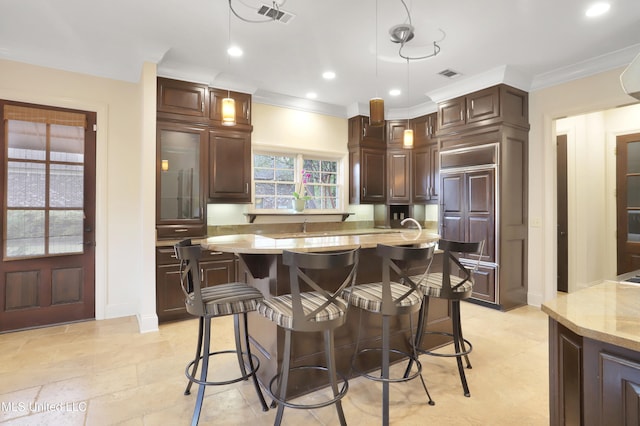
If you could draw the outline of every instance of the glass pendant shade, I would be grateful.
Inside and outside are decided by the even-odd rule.
[[[162,160],[161,163],[161,170],[164,171],[168,171],[169,169],[169,161],[167,160]]]
[[[375,127],[379,126],[383,126],[385,121],[384,114],[384,99],[376,97],[370,100],[370,125]]]
[[[236,117],[235,100],[229,97],[222,100],[222,124],[228,126],[232,126],[236,124]]]
[[[414,135],[412,129],[406,129],[405,131],[404,129],[403,140],[403,148],[412,148],[413,146]]]

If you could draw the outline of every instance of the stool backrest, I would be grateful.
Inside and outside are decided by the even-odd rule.
[[[190,239],[185,239],[174,245],[174,250],[176,257],[180,262],[179,270],[181,287],[185,297],[185,304],[188,312],[199,317],[205,315],[205,309],[202,297],[201,287],[202,279],[199,263],[201,255],[201,249],[200,245],[193,245]]]
[[[477,242],[462,242],[440,239],[438,243],[438,248],[443,250],[442,283],[441,297],[446,298],[460,298],[460,292],[458,289],[467,282],[473,283],[473,274],[478,268],[481,260],[484,247],[484,240]],[[456,254],[477,254],[478,258],[474,267],[470,269],[461,263]],[[451,283],[452,265],[456,265],[463,275],[462,280],[453,285]]]
[[[434,254],[434,245],[424,247],[402,246],[391,246],[378,244],[376,248],[377,255],[382,258],[382,302],[381,311],[382,315],[394,315],[403,314],[402,309],[402,301],[418,290],[418,284],[413,280],[411,276],[416,276],[412,269],[417,263],[423,272],[420,276],[424,277],[429,270]],[[393,296],[391,290],[391,282],[405,283],[406,291],[397,297]]]
[[[313,320],[315,315],[328,307],[346,311],[348,306],[344,300],[340,297],[344,289],[349,285],[353,287],[356,279],[359,260],[359,247],[351,250],[340,252],[326,252],[308,253],[288,251],[283,251],[283,264],[289,266],[289,275],[292,301],[293,329],[303,331],[316,331],[326,329],[327,323],[321,324]],[[317,297],[324,299],[319,307],[308,313],[304,313],[302,295],[307,289],[316,293]],[[344,322],[346,314],[336,321]]]

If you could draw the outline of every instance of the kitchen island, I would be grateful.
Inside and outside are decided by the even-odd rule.
[[[601,283],[574,293],[561,295],[556,299],[542,304],[542,310],[549,315],[550,425],[578,424],[589,425],[640,424],[640,286],[616,281],[605,281]]]
[[[217,236],[202,241],[202,246],[208,250],[237,254],[239,258],[238,279],[257,287],[266,298],[290,293],[288,267],[282,264],[282,250],[313,252],[338,251],[361,247],[357,283],[381,281],[381,263],[375,252],[376,244],[399,245],[415,245],[432,244],[438,241],[439,235],[423,230],[372,229],[348,232],[340,231],[264,235],[248,234]],[[380,317],[357,309],[351,309],[348,314],[347,323],[335,331],[335,343],[338,372],[350,374],[350,361],[356,345],[356,339],[360,335],[359,348],[380,346],[381,324]],[[259,379],[264,386],[278,370],[282,362],[284,331],[255,312],[249,315],[249,331],[252,350],[260,359]],[[292,366],[305,365],[324,365],[323,341],[317,333],[293,333]],[[451,328],[449,304],[440,300],[433,300],[430,305],[429,324],[432,330],[445,331]],[[326,380],[323,374],[316,376],[305,373],[304,377],[291,376],[289,382],[289,395],[300,395],[326,385]],[[406,352],[410,351],[410,322],[408,318],[400,318],[392,324],[392,345]],[[447,338],[440,336],[428,336],[433,338],[424,340],[423,347],[432,348],[447,343]],[[381,361],[372,358],[363,360],[365,368],[374,369]],[[413,317],[413,328],[417,323],[417,316]]]

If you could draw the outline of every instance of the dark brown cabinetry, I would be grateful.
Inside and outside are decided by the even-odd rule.
[[[387,131],[386,142],[387,148],[402,148],[403,144],[404,135],[404,131],[409,128],[410,124],[408,120],[391,120],[386,122],[386,127]]]
[[[412,151],[412,165],[411,170],[412,176],[411,180],[412,188],[412,203],[419,204],[430,204],[437,203],[438,199],[439,185],[439,172],[440,168],[439,151],[437,141],[434,136],[434,129],[437,118],[436,113],[415,118],[410,121],[414,134],[414,147]]]
[[[184,295],[181,288],[179,264],[172,247],[157,247],[156,252],[156,311],[160,322],[182,319],[190,317],[185,308]],[[207,251],[203,250],[200,264],[204,275],[204,286],[211,286],[236,281],[237,262],[234,254]]]
[[[484,125],[507,122],[511,124],[522,126],[528,126],[528,98],[524,92],[506,85],[498,85],[460,97],[439,103],[438,108],[438,133],[458,131],[471,125]]]
[[[242,130],[251,131],[251,95],[237,92],[229,92],[224,90],[209,88],[209,117],[213,126],[222,126],[222,99],[229,97],[233,98],[235,102],[236,116],[236,124],[233,128],[233,130]]]
[[[387,157],[388,179],[389,192],[387,200],[387,204],[409,204],[411,201],[411,159],[412,155],[411,150],[399,149],[396,149],[387,151]]]
[[[611,344],[578,335],[551,318],[549,324],[549,341],[550,425],[635,425],[640,424],[640,353]]]
[[[527,303],[527,160],[528,126],[524,120],[527,116],[527,93],[501,84],[439,105],[439,113],[449,114],[449,118],[438,117],[439,128],[437,135],[440,159],[440,233],[443,238],[461,241],[486,241],[480,266],[476,274],[477,283],[472,298],[507,310]],[[456,104],[464,109],[462,124],[455,124],[452,112]],[[475,266],[474,259],[468,259],[467,264]]]
[[[158,166],[156,170],[156,221],[157,235],[158,239],[171,238],[180,238],[206,235],[205,177],[206,173],[207,134],[204,128],[196,126],[167,122],[157,122],[157,162]]]
[[[382,204],[386,202],[387,173],[386,162],[386,148],[384,134],[384,127],[372,127],[368,125],[368,118],[363,116],[357,116],[350,119],[348,123],[349,135],[348,147],[349,153],[349,168],[350,174],[349,197],[350,203],[355,204],[378,203]]]
[[[208,95],[206,86],[193,83],[176,80],[159,78],[157,84],[157,113],[167,119],[191,121],[202,121],[207,119],[209,112],[207,99]]]
[[[241,203],[251,203],[251,198],[250,186],[251,182],[251,138],[249,132],[212,130],[209,134],[209,200],[213,202],[219,201]]]

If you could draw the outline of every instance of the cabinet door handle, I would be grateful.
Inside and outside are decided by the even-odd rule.
[[[363,187],[362,191],[363,195],[363,197],[366,197],[366,187]]]
[[[224,253],[220,251],[214,251],[209,253],[211,254],[209,255],[221,255]]]
[[[188,231],[188,229],[184,229],[185,228],[181,229],[175,229],[174,232],[179,233],[183,233]]]
[[[245,193],[248,194],[249,192],[249,184],[248,182],[244,185],[246,185]]]

